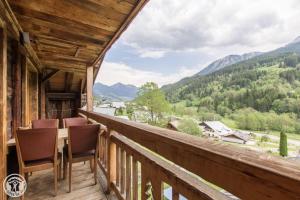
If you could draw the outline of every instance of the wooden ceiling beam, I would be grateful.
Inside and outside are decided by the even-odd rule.
[[[103,58],[105,54],[111,47],[114,43],[127,28],[132,21],[137,15],[142,8],[146,5],[149,0],[140,0],[135,6],[132,10],[130,14],[128,16],[123,22],[122,24],[118,29],[111,40],[107,43],[102,51],[97,58],[98,59],[95,59],[91,65],[94,66]],[[98,73],[98,72],[99,71],[95,72]]]
[[[41,19],[30,16],[27,16],[16,13],[16,16],[18,20],[21,24],[33,24],[34,26],[45,27],[46,27],[57,30],[65,31],[78,34],[92,38],[105,41],[109,40],[111,38],[109,33],[103,30],[99,29],[95,30],[91,28],[83,28],[71,26],[68,26],[67,22],[65,25],[58,23],[55,21],[51,21],[47,18],[45,19]],[[67,29],[65,28],[68,27]]]
[[[50,66],[46,66],[47,69],[57,69],[63,72],[72,72],[79,76],[85,76],[86,72],[86,70],[78,69],[70,68],[59,66],[60,67]]]
[[[74,3],[66,1],[58,0],[43,0],[42,2],[39,0],[28,0],[24,1],[16,0],[10,0],[10,3],[14,6],[18,6],[22,9],[23,8],[28,8],[49,15],[55,16],[66,19],[96,27],[102,29],[110,31],[116,31],[116,27],[120,26],[120,20],[112,19],[109,18],[104,15],[103,16],[99,10],[98,13],[92,12],[88,12],[88,10],[73,4]]]
[[[86,63],[87,62],[76,61],[72,60],[60,59],[55,59],[43,57],[45,58],[42,59],[44,64],[47,65],[52,65],[63,66],[71,68],[71,67],[85,69]]]
[[[80,44],[87,45],[93,45],[102,46],[105,42],[105,41],[92,38],[74,33],[72,33],[65,31],[54,29],[53,29],[46,27],[35,26],[34,24],[30,24],[25,23],[23,26],[24,30],[28,32],[37,36],[42,35],[51,35],[52,37],[68,41],[72,41],[76,42]]]
[[[87,0],[89,1],[102,6],[111,8],[111,9],[116,11],[127,15],[131,10],[133,6],[134,5],[129,2],[125,1],[116,1],[100,0]]]
[[[61,54],[57,54],[46,52],[40,52],[42,51],[38,52],[38,56],[41,58],[48,58],[52,60],[56,60],[69,61],[76,61],[84,63],[88,62],[86,61],[88,60],[81,58],[72,56]]]

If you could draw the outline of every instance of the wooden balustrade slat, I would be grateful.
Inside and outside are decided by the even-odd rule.
[[[268,199],[280,200],[299,199],[300,195],[300,167],[294,163],[271,155],[265,154],[247,149],[194,137],[186,134],[151,126],[97,113],[80,110],[79,112],[109,127],[139,144],[155,152],[178,165],[210,182],[219,186],[239,197],[246,200],[270,200]],[[210,173],[213,168],[214,173]]]
[[[138,200],[138,162],[134,156],[133,155],[132,164],[132,192],[133,200]]]
[[[132,179],[131,174],[131,157],[129,153],[126,153],[126,200],[131,200],[131,177]]]
[[[141,165],[141,200],[148,200],[149,197],[147,192],[149,192],[148,189],[149,191],[148,185],[148,181],[147,168],[146,170],[144,165]]]
[[[172,186],[176,187],[178,192],[186,197],[191,200],[228,200],[229,198],[220,192],[212,188],[201,181],[197,178],[182,170],[181,168],[162,159],[148,150],[142,147],[130,140],[118,134],[111,135],[111,140],[127,152],[129,152],[136,159],[141,163],[141,172],[142,182],[141,191],[143,197],[143,192],[148,191],[146,187],[150,180],[152,185],[156,178],[161,182],[165,182]]]
[[[120,149],[117,145],[117,152],[116,157],[117,161],[116,162],[116,186],[119,187],[120,185]]]
[[[121,152],[121,181],[120,190],[121,194],[124,194],[125,190],[125,177],[126,173],[125,175],[126,165],[125,167],[126,161],[126,153],[124,149],[122,147]]]

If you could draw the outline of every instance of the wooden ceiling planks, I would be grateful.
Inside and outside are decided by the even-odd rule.
[[[86,66],[92,66],[96,67],[96,73],[99,69],[100,59],[103,59],[105,53],[127,27],[133,19],[146,3],[148,0],[49,0],[8,0],[10,6],[15,16],[22,28],[24,32],[29,32],[31,44],[41,63],[46,68],[59,69],[63,73],[73,73],[78,74],[80,80],[83,80],[86,72]],[[53,82],[61,82],[61,90],[66,89],[66,84],[62,78],[58,79],[56,78],[60,76],[55,76],[50,79],[57,79]],[[67,88],[74,88],[71,84]]]

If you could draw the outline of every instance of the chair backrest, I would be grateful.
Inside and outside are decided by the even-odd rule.
[[[100,125],[98,124],[90,124],[92,125],[78,126],[70,126],[69,129],[69,143],[72,154],[81,153],[87,152],[92,150],[96,150],[96,148],[98,136],[100,129]]]
[[[59,123],[58,120],[59,119],[44,119],[42,120],[32,120],[32,127],[33,129],[40,128],[58,128]]]
[[[65,118],[63,119],[64,127],[65,128],[67,128],[71,126],[83,126],[88,124],[88,120],[84,118],[80,117],[77,117],[73,118]]]
[[[44,128],[40,129],[33,129],[21,130],[17,130],[17,146],[18,154],[20,153],[23,162],[24,161],[30,161],[49,158],[54,158],[55,152],[57,148],[57,129],[55,128]]]

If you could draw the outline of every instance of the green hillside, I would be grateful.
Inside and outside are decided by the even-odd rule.
[[[286,52],[283,47],[275,51],[270,52],[243,62],[238,63],[227,67],[221,70],[205,76],[197,75],[185,79],[174,84],[165,86],[162,88],[165,93],[168,100],[174,104],[174,110],[176,110],[176,105],[184,103],[186,107],[190,107],[196,109],[199,117],[203,120],[210,120],[218,118],[222,118],[228,121],[232,121],[237,128],[252,130],[272,130],[279,131],[283,130],[287,132],[300,133],[300,125],[299,121],[300,115],[300,58],[298,50],[291,53]]]

